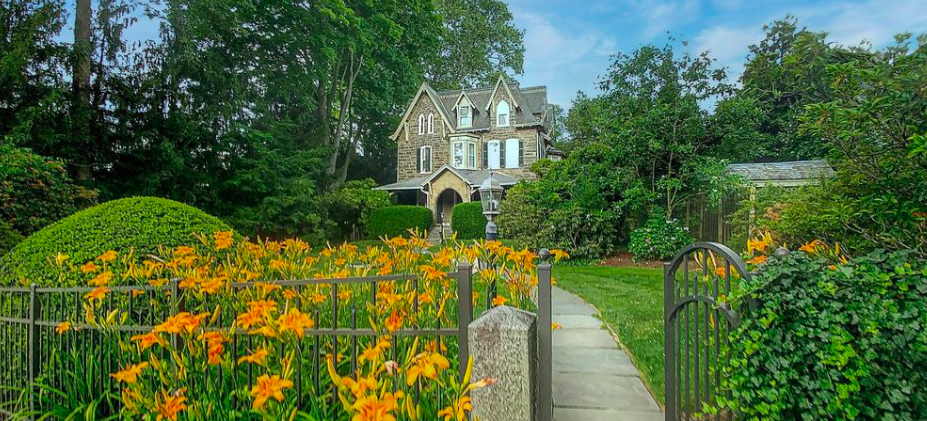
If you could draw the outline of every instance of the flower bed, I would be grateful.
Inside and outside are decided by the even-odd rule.
[[[252,242],[237,242],[228,231],[201,238],[200,244],[160,250],[157,255],[137,256],[131,251],[109,251],[88,262],[72,262],[62,254],[53,259],[60,281],[71,288],[38,288],[49,333],[42,342],[49,354],[41,358],[38,394],[21,399],[37,398],[41,413],[92,412],[98,417],[113,415],[146,419],[299,419],[336,420],[457,418],[469,410],[469,390],[491,384],[492,379],[470,380],[467,361],[458,361],[456,336],[446,334],[457,325],[457,288],[452,273],[459,263],[488,262],[495,268],[479,271],[471,299],[476,304],[494,279],[498,298],[492,302],[532,309],[530,290],[537,283],[534,254],[527,250],[515,251],[496,242],[458,243],[429,255],[423,238],[395,238],[362,250],[349,244],[315,251],[299,240]]]

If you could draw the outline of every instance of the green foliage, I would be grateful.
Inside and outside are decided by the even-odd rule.
[[[879,251],[865,257],[831,267],[832,261],[795,251],[783,260],[773,260],[754,278],[741,284],[745,295],[758,300],[759,308],[745,313],[730,342],[733,348],[731,387],[736,407],[744,420],[919,420],[927,417],[927,396],[923,392],[927,386],[927,337],[923,333],[927,318],[927,265],[904,252],[890,254]]]
[[[462,203],[455,205],[452,211],[452,229],[456,234],[458,239],[465,240],[485,238],[485,229],[487,222],[486,216],[482,212],[482,206],[481,202],[470,202],[468,203]]]
[[[665,260],[673,257],[686,245],[691,244],[694,240],[682,222],[676,219],[668,219],[662,214],[658,212],[648,220],[645,225],[637,228],[632,232],[628,248],[633,255],[635,261],[644,260]]]
[[[368,237],[367,228],[370,222],[370,216],[374,210],[391,205],[389,192],[374,189],[378,184],[370,178],[365,180],[349,181],[342,189],[327,194],[325,200],[329,218],[338,224],[338,235],[330,235],[328,239],[338,241]]]
[[[17,231],[4,221],[0,220],[0,258],[22,241],[24,237]]]
[[[538,163],[533,169],[539,176],[539,180],[520,183],[509,190],[501,205],[499,224],[501,237],[534,247],[558,248],[566,250],[575,258],[592,258],[606,255],[616,250],[618,245],[623,239],[621,232],[624,222],[627,201],[622,191],[633,194],[633,185],[629,187],[615,160],[616,156],[605,146],[596,143],[574,150],[567,159],[555,162],[545,160]]]
[[[371,213],[367,230],[370,236],[375,238],[400,236],[407,237],[410,235],[409,230],[417,231],[420,235],[426,232],[431,226],[433,222],[433,214],[428,208],[419,206],[387,206],[375,210]]]
[[[73,184],[60,161],[41,157],[27,149],[0,143],[0,221],[5,221],[20,233],[28,235],[92,203],[96,194]]]
[[[0,281],[5,284],[22,281],[35,282],[56,278],[56,268],[47,261],[58,253],[66,254],[72,262],[86,262],[109,250],[125,250],[134,249],[137,256],[157,251],[158,246],[172,247],[193,242],[196,234],[210,234],[231,229],[225,223],[195,208],[166,199],[143,197],[134,197],[107,202],[79,212],[47,227],[31,235],[0,259]]]

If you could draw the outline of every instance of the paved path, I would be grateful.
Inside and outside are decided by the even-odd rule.
[[[563,327],[553,332],[553,383],[554,421],[663,421],[664,417],[658,406],[641,381],[639,374],[627,355],[595,316],[596,310],[577,296],[555,287],[552,293],[552,318]]]

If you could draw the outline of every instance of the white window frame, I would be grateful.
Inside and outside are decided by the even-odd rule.
[[[505,139],[504,147],[501,153],[505,153],[505,168],[512,169],[519,168],[520,161],[520,157],[519,148],[520,140],[516,138]],[[514,148],[514,152],[510,152],[510,148]]]
[[[418,134],[421,135],[425,134],[425,116],[424,114],[420,114],[418,120]]]
[[[427,130],[429,134],[434,134],[435,132],[435,117],[433,113],[429,113],[428,117],[427,126]]]
[[[505,100],[501,100],[497,105],[496,110],[496,127],[508,127],[510,124],[510,116],[511,118],[510,108],[508,104]],[[500,117],[504,117],[504,122],[500,119]],[[504,105],[504,113],[502,109]]]
[[[460,169],[476,169],[476,154],[475,150],[476,146],[476,142],[472,140],[455,140],[451,142],[450,164],[453,168]],[[456,160],[457,156],[457,145],[460,144],[461,158],[459,167]]]
[[[431,146],[421,146],[419,154],[420,160],[419,166],[420,170],[420,174],[427,174],[431,173],[433,169],[432,165],[433,159],[433,151]],[[427,171],[426,168],[426,162],[427,164]],[[426,150],[428,151],[426,156]],[[427,155],[427,161],[425,160]]]
[[[487,146],[486,150],[488,155],[486,161],[487,165],[487,169],[501,169],[501,165],[502,155],[501,155],[504,151],[503,142],[499,140],[493,140],[487,141]],[[493,161],[493,154],[492,148],[494,144],[498,149],[496,150],[495,163]]]
[[[459,105],[458,108],[458,127],[463,128],[468,128],[472,127],[473,113],[472,106],[468,105]],[[467,123],[465,125],[463,120],[464,114],[462,111],[465,107],[468,111],[466,115],[467,119]]]

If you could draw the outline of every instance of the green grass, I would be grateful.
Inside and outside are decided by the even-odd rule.
[[[595,266],[555,266],[553,274],[559,286],[580,296],[599,310],[605,322],[616,332],[628,351],[632,360],[641,373],[642,379],[658,401],[664,403],[664,364],[663,341],[663,298],[662,269]]]

